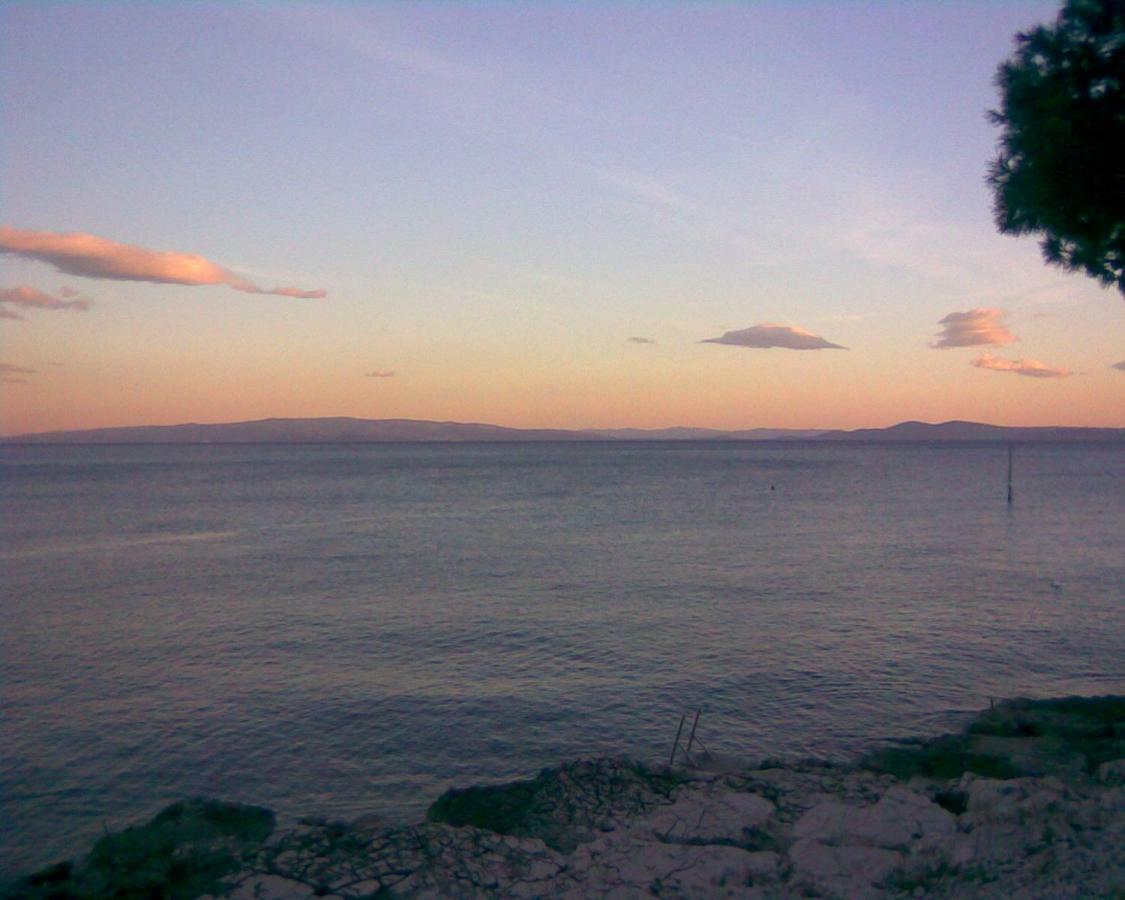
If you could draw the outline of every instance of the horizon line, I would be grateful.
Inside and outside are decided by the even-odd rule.
[[[731,437],[759,433],[776,435],[759,440],[777,440],[791,434],[795,440],[822,439],[829,435],[854,435],[860,433],[900,432],[910,429],[953,429],[960,428],[1038,433],[1049,432],[1119,432],[1125,438],[1125,426],[1089,425],[1003,425],[959,419],[931,422],[915,419],[902,420],[886,426],[834,427],[790,427],[758,426],[721,428],[710,426],[678,425],[647,427],[632,426],[584,427],[580,428],[502,425],[488,422],[407,418],[403,417],[369,418],[350,416],[290,417],[271,416],[262,418],[215,422],[180,422],[165,424],[113,425],[0,434],[0,441],[11,444],[40,443],[53,438],[68,438],[71,444],[126,443],[366,443],[419,441],[446,442],[450,439],[385,435],[323,435],[317,436],[279,435],[272,441],[265,435],[227,438],[216,441],[204,439],[165,440],[99,441],[93,436],[134,431],[164,432],[194,429],[232,429],[266,425],[308,427],[330,423],[349,423],[405,427],[418,426],[433,429],[482,429],[492,433],[493,441],[510,432],[510,440],[519,441],[522,435],[552,435],[551,439],[563,441],[570,439],[617,441],[628,440],[623,434],[634,434],[640,439],[652,434],[655,440],[676,440],[658,436],[677,432],[698,434],[700,439]],[[81,441],[81,435],[91,435],[91,441]],[[462,442],[473,439],[462,436],[456,438]]]

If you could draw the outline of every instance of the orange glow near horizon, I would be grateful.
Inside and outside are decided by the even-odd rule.
[[[393,376],[370,378],[358,364],[326,373],[308,364],[258,363],[207,368],[186,355],[170,361],[138,357],[132,360],[90,359],[42,367],[3,388],[3,434],[131,425],[239,421],[275,417],[294,418],[340,416],[484,422],[512,427],[580,429],[585,428],[688,426],[733,429],[763,427],[844,429],[887,426],[910,418],[933,422],[962,419],[1008,425],[1123,426],[1121,394],[1089,392],[1077,377],[1043,385],[1037,380],[971,369],[965,359],[952,371],[915,370],[908,378],[887,382],[878,371],[854,364],[831,366],[795,359],[788,363],[733,357],[720,367],[692,370],[681,361],[667,372],[621,368],[556,369],[546,364],[505,375],[502,366],[492,370],[459,367],[450,361],[421,370],[399,365]],[[1109,371],[1105,381],[1124,380],[1121,373]]]

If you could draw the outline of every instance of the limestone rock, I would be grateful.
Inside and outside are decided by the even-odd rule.
[[[804,882],[829,894],[847,897],[871,896],[876,890],[875,886],[904,863],[904,855],[899,852],[878,847],[849,844],[831,845],[808,839],[799,839],[791,848],[789,857],[794,869],[794,876],[798,883]]]
[[[673,804],[659,808],[650,816],[638,823],[640,828],[648,829],[660,840],[668,842],[711,844],[724,843],[739,844],[747,841],[748,833],[761,828],[777,811],[770,801],[756,794],[735,792],[718,785],[711,785],[702,790],[681,792]]]

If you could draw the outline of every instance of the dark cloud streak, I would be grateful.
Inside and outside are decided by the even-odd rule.
[[[849,349],[831,342],[802,328],[768,323],[761,323],[744,329],[727,332],[716,338],[706,339],[701,343],[712,343],[758,349],[781,348],[795,350]]]
[[[35,309],[86,311],[94,304],[87,298],[79,296],[77,291],[64,287],[60,292],[64,297],[74,299],[60,299],[33,287],[22,285],[12,288],[0,288],[0,318],[23,319],[24,317],[12,311],[8,306]]]
[[[0,383],[11,384],[27,384],[27,379],[18,376],[25,375],[31,375],[38,374],[38,370],[6,363],[0,363]]]

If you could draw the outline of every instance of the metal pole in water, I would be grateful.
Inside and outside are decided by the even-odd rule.
[[[1012,445],[1009,443],[1008,448],[1007,486],[1007,502],[1010,506],[1013,502],[1012,468]]]

